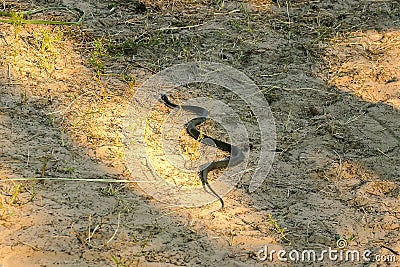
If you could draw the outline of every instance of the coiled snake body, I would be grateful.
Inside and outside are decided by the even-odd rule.
[[[196,106],[184,105],[178,105],[171,102],[168,98],[166,94],[162,94],[161,97],[162,102],[169,108],[180,108],[183,110],[189,111],[199,116],[193,119],[186,123],[186,130],[189,135],[193,138],[207,145],[215,147],[224,151],[230,153],[230,156],[222,160],[218,161],[214,161],[200,166],[199,176],[202,183],[204,190],[207,191],[207,186],[211,193],[218,198],[222,205],[221,209],[224,208],[224,202],[222,198],[215,192],[208,182],[207,177],[209,172],[215,169],[219,169],[237,165],[244,160],[244,155],[240,148],[225,142],[221,141],[200,133],[196,126],[203,123],[207,120],[209,116],[209,112],[205,109],[201,107]]]

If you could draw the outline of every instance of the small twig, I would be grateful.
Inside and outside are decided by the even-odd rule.
[[[7,74],[9,82],[11,83],[11,64],[8,64]]]
[[[293,91],[300,91],[305,90],[314,91],[327,94],[330,95],[336,95],[336,93],[329,92],[322,90],[314,88],[288,88],[279,86],[263,84],[259,84],[258,87],[267,87],[264,89],[262,89],[254,93],[247,96],[245,97],[248,98],[254,96],[255,94],[267,92],[273,89],[280,89],[280,90],[292,92]]]
[[[368,112],[363,112],[362,114],[355,116],[352,117],[348,119],[345,123],[346,125],[351,123],[357,120],[362,116],[366,114]]]
[[[119,212],[118,215],[117,227],[110,239],[106,242],[107,244],[111,242],[115,237],[119,229],[120,225],[120,220],[121,212]]]
[[[142,180],[127,180],[107,179],[103,179],[85,178],[81,178],[57,177],[33,177],[29,178],[16,178],[4,179],[0,179],[0,182],[15,181],[38,181],[42,180],[51,181],[49,180],[56,181],[79,181],[90,182],[111,183],[145,183],[147,182],[151,183],[158,182],[157,180],[150,180],[146,181]]]
[[[389,156],[383,151],[379,149],[376,150],[381,153],[383,155],[390,159],[392,158]]]
[[[382,245],[382,248],[384,248],[388,250],[396,255],[399,255],[400,253],[391,248],[388,247],[384,245]]]
[[[314,88],[289,88],[281,87],[283,88],[279,88],[285,91],[299,91],[306,90],[319,92],[324,93],[331,95],[336,95],[336,93],[333,93],[329,92]]]
[[[264,77],[273,77],[278,76],[283,74],[281,73],[275,73],[271,74],[262,74],[259,76]]]
[[[285,1],[286,3],[286,11],[288,19],[288,23],[290,24],[291,23],[290,12],[289,7],[289,3],[287,0]]]
[[[240,9],[236,9],[228,12],[214,12],[214,15],[231,15],[229,14],[237,13],[241,11]]]
[[[87,244],[90,245],[92,245],[91,242],[92,239],[97,230],[99,230],[101,227],[102,226],[97,224],[94,228],[92,232],[91,229],[92,219],[92,215],[89,215],[89,219],[88,234],[87,240],[88,240]]]
[[[195,24],[197,25],[192,25],[177,27],[168,27],[157,29],[157,31],[172,31],[177,30],[190,29],[199,27],[205,25],[203,24]]]
[[[40,251],[41,250],[37,247],[28,243],[24,242],[21,241],[21,244],[28,246],[34,250],[36,251]]]
[[[26,166],[29,166],[30,155],[30,151],[28,147],[27,159],[26,164]]]

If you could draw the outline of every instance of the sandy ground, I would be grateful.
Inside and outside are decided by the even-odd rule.
[[[132,1],[66,0],[36,1],[2,1],[2,11],[23,10],[62,5],[79,8],[87,13],[82,26],[18,25],[0,23],[0,266],[326,266],[400,266],[400,31],[400,3],[396,1],[274,1],[260,0],[236,1],[176,0]],[[195,96],[211,97],[229,103],[243,117],[251,143],[248,170],[234,189],[224,197],[226,208],[218,212],[219,202],[196,208],[180,208],[161,203],[144,193],[137,184],[122,180],[141,180],[147,173],[129,171],[124,157],[123,126],[126,111],[139,87],[152,75],[175,64],[201,60],[223,63],[242,71],[260,87],[275,119],[277,152],[271,169],[261,187],[251,194],[247,191],[260,151],[260,133],[249,109],[222,88],[194,87],[173,95],[174,99],[189,99]],[[330,248],[342,251],[371,251],[370,260],[351,261],[326,259],[322,261],[293,261],[288,256],[290,251],[316,250],[317,255]],[[285,249],[287,261],[283,262],[274,254],[273,260],[261,261],[256,254],[267,245],[270,250]],[[63,20],[76,20],[75,14],[50,12],[36,17]],[[225,133],[211,125],[203,130],[222,139]],[[17,178],[43,178],[40,180],[6,181]],[[211,181],[221,172],[210,174]],[[197,183],[194,175],[187,182]],[[123,181],[114,184],[109,179]]]

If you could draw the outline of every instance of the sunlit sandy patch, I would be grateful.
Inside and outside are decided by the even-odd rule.
[[[327,50],[325,58],[330,66],[329,75],[329,84],[337,87],[345,91],[352,92],[357,96],[367,101],[375,102],[384,102],[400,109],[400,32],[394,31],[379,32],[372,30],[367,32],[359,31],[340,36],[333,39],[331,45]]]
[[[253,9],[259,11],[261,11],[270,10],[273,5],[273,2],[270,0],[246,0],[248,1],[243,2],[247,4],[248,8]]]
[[[341,161],[333,163],[332,162],[332,167],[324,172],[324,177],[328,179],[347,180],[349,180],[354,179],[363,181],[377,179],[377,175],[374,174],[367,171],[364,167],[359,164],[355,162],[350,161],[346,161],[342,162]]]
[[[169,109],[161,104],[151,111],[147,119],[144,139],[146,144],[147,158],[157,173],[161,175],[166,181],[172,184],[185,187],[196,187],[202,185],[198,175],[199,166],[215,160],[220,160],[228,156],[229,154],[201,143],[200,140],[196,140],[186,133],[185,125],[175,121],[166,122]],[[215,126],[215,122],[208,120],[205,124],[211,128]],[[176,116],[187,116],[186,111],[178,111]],[[208,178],[211,178],[213,173],[218,171],[213,171]],[[170,129],[171,126],[175,129]]]
[[[123,119],[124,113],[133,92],[131,87],[117,74],[104,73],[100,75],[87,67],[88,63],[82,56],[83,52],[90,53],[90,44],[86,44],[89,51],[76,51],[81,45],[79,41],[79,30],[75,28],[59,27],[53,27],[46,25],[31,25],[17,26],[5,24],[1,26],[3,34],[0,40],[0,50],[1,66],[5,71],[4,79],[10,85],[16,86],[26,93],[21,98],[24,103],[38,102],[46,111],[49,123],[60,128],[63,136],[63,142],[71,139],[80,145],[91,148],[95,152],[95,157],[102,159],[107,164],[123,169],[124,158],[120,125]]]
[[[385,196],[383,195],[389,194],[397,189],[398,187],[395,182],[387,181],[383,181],[378,180],[370,182],[363,186],[363,190],[368,193],[372,195],[381,196]]]

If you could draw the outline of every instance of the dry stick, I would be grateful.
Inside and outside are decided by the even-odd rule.
[[[88,238],[87,238],[89,246],[91,242],[91,238],[94,236],[95,232],[101,227],[98,225],[96,225],[93,230],[92,232],[91,230],[92,216],[90,213],[89,218],[88,233]]]
[[[345,123],[346,125],[358,120],[359,118],[367,113],[365,110],[364,112],[359,115],[355,116],[352,117],[348,119]]]
[[[246,97],[247,98],[259,93],[267,92],[273,89],[280,89],[280,90],[292,92],[293,91],[300,91],[305,90],[314,91],[327,94],[330,95],[336,95],[336,93],[329,92],[322,90],[314,88],[287,88],[279,86],[271,85],[256,85],[259,87],[267,87],[264,89],[262,89]]]
[[[28,147],[27,159],[26,164],[26,166],[29,166],[30,155],[30,151]]]
[[[192,25],[177,27],[168,27],[157,29],[157,31],[168,31],[175,30],[190,29],[200,27],[204,25],[205,24],[195,24],[197,25]]]
[[[8,79],[11,84],[11,64],[8,64],[7,73]]]
[[[115,237],[119,229],[120,225],[120,220],[121,212],[119,212],[118,215],[117,227],[110,239],[106,242],[107,244],[111,242]]]
[[[400,253],[389,247],[384,245],[382,245],[382,247],[388,250],[396,255],[400,255]]]
[[[284,90],[285,91],[299,91],[306,90],[319,92],[331,95],[336,95],[336,93],[329,92],[314,88],[289,88],[281,87],[280,89]]]
[[[383,155],[389,158],[389,159],[393,159],[389,156],[383,151],[378,148],[377,151],[379,152]]]
[[[159,182],[156,180],[124,180],[108,179],[104,179],[84,178],[60,177],[58,178],[56,177],[41,177],[35,178],[37,177],[32,177],[30,178],[16,178],[4,179],[0,179],[0,182],[15,181],[38,181],[42,180],[49,181],[80,181],[91,182],[112,183],[143,183],[150,182],[148,183]]]
[[[36,251],[40,251],[41,250],[37,247],[28,243],[20,241],[21,244],[28,246],[34,250]]]

